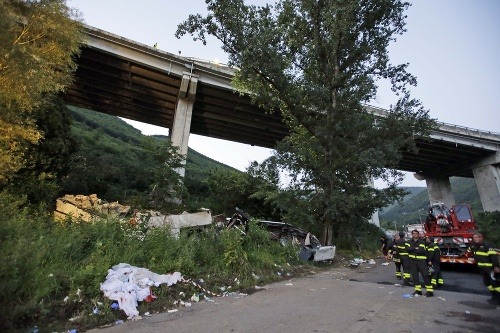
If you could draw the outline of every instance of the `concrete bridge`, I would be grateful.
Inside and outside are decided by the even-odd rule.
[[[287,135],[288,131],[279,114],[270,114],[253,104],[248,96],[242,95],[230,86],[235,70],[219,64],[175,55],[113,34],[90,26],[86,26],[87,39],[78,62],[78,67],[73,84],[68,87],[65,97],[68,104],[163,127],[168,128],[172,142],[180,148],[181,153],[187,154],[189,133],[269,148],[273,148],[275,143]],[[443,202],[448,205],[454,203],[449,176],[475,177],[484,211],[500,210],[500,134],[472,129],[439,122],[439,129],[433,132],[429,140],[417,141],[418,154],[405,152],[398,169],[413,172],[417,178],[426,180],[431,202]],[[367,105],[367,110],[383,117],[388,111]]]

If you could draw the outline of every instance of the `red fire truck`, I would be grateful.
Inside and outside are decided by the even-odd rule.
[[[471,207],[467,204],[457,204],[448,209],[443,203],[434,203],[429,208],[428,215],[424,224],[425,232],[426,236],[434,237],[434,240],[441,250],[441,262],[446,263],[469,264],[474,265],[475,263],[471,253],[466,250],[472,242],[472,236],[476,228],[476,223],[472,214]]]

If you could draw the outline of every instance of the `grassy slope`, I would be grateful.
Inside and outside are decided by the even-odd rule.
[[[99,129],[111,137],[132,145],[139,145],[144,136],[140,130],[133,127],[118,117],[83,109],[82,108],[70,107],[74,122],[74,126],[94,130],[98,130]],[[233,168],[217,161],[216,161],[189,148],[188,151],[187,168],[190,168],[190,164],[206,169],[214,167],[219,168],[226,168],[234,170]],[[161,139],[167,139],[167,136],[156,135],[152,136]]]

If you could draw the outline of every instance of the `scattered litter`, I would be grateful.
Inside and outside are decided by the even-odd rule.
[[[405,294],[404,293],[403,298],[408,298],[406,299],[410,298],[413,298],[413,295],[411,294]]]
[[[120,320],[116,320],[115,323],[116,325],[121,324],[125,323],[124,322],[123,320],[119,319]]]
[[[368,262],[368,264],[376,264],[376,263],[374,259],[370,259]]]
[[[293,286],[293,283],[287,283],[284,285],[289,286]]]
[[[467,314],[471,314],[471,312],[467,310],[464,312]]]
[[[383,263],[380,265],[387,266],[390,264],[387,262]]]
[[[177,309],[172,309],[167,311],[169,313],[174,313],[180,311]]]
[[[395,283],[394,286],[401,287],[402,285],[398,283]]]
[[[117,301],[114,301],[110,306],[111,309],[115,310],[119,309],[119,305]]]
[[[145,311],[144,316],[149,317],[151,317],[151,315],[149,311],[147,312],[146,313]]]
[[[94,307],[92,311],[92,313],[96,315],[100,313],[100,311],[98,307]]]
[[[395,292],[389,292],[389,294],[393,294]]]
[[[436,297],[441,300],[446,301],[445,298],[444,298],[440,296]]]
[[[255,285],[254,287],[256,290],[267,289],[266,287],[260,286]]]
[[[66,332],[69,333],[77,333],[77,329],[70,329]]]
[[[199,302],[199,295],[195,294],[192,295],[194,296],[191,296],[190,300],[194,302]]]

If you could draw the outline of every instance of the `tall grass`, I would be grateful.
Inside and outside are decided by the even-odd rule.
[[[244,238],[238,230],[223,230],[207,229],[200,233],[189,234],[183,231],[179,239],[173,238],[167,228],[148,229],[143,225],[132,227],[127,222],[116,219],[104,219],[91,223],[70,220],[64,223],[54,222],[51,216],[18,209],[21,203],[4,196],[0,198],[0,252],[2,259],[0,270],[0,296],[2,300],[0,307],[0,331],[22,331],[35,325],[47,331],[75,328],[83,329],[112,322],[120,315],[109,310],[110,301],[105,299],[99,288],[111,267],[119,263],[126,263],[162,274],[178,271],[186,278],[203,279],[206,288],[216,290],[218,286],[236,284],[233,289],[250,287],[258,283],[268,282],[279,277],[272,272],[278,268],[302,264],[297,259],[297,248],[284,247],[269,239],[267,232],[252,225]],[[103,310],[99,316],[92,316],[92,310],[98,303]],[[170,294],[164,287],[158,289],[157,294],[165,298]],[[69,318],[77,318],[69,323]]]

